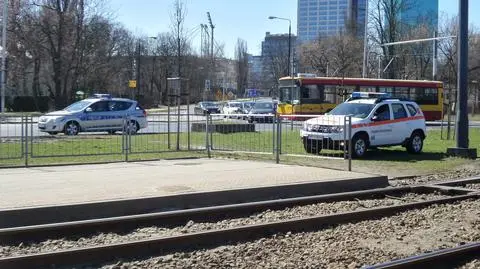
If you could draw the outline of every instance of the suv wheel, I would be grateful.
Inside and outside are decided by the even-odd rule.
[[[367,151],[368,146],[368,142],[365,136],[363,135],[355,135],[352,140],[352,157],[359,158],[360,158],[364,157]]]
[[[421,152],[423,148],[423,136],[418,132],[414,132],[409,139],[407,144],[406,147],[408,153],[417,154],[421,153]]]
[[[78,123],[77,123],[73,121],[69,121],[71,122],[67,122],[64,128],[64,131],[65,135],[73,136],[78,134],[80,129]]]

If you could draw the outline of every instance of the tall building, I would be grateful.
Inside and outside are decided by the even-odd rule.
[[[261,56],[257,56],[249,55],[248,58],[249,71],[248,74],[248,87],[253,89],[257,89],[261,87],[262,76],[263,68],[263,60]]]
[[[400,19],[404,24],[415,26],[421,23],[431,24],[434,30],[438,30],[438,13],[439,7],[438,0],[424,0],[420,1],[408,0],[402,0],[405,1],[405,9],[400,15]]]
[[[351,29],[358,36],[363,36],[365,25],[365,16],[366,0],[298,0],[297,15],[297,31],[299,43],[315,40],[319,37],[323,37],[334,36]]]
[[[266,35],[261,47],[261,54],[263,61],[263,70],[268,69],[272,67],[272,63],[280,63],[284,61],[286,62],[288,57],[289,45],[289,34],[270,34],[270,32],[266,32]],[[297,38],[294,34],[291,34],[290,50],[290,63],[294,63],[295,51],[295,46]],[[284,69],[280,73],[280,70],[274,70],[278,76],[284,76],[288,75],[288,68],[286,64],[283,64]],[[276,66],[278,65],[274,64]]]

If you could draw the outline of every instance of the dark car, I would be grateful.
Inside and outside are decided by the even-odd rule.
[[[273,102],[268,101],[264,101],[262,102],[256,102],[250,110],[247,116],[248,121],[249,123],[256,122],[272,122],[274,121],[275,111],[275,107]]]
[[[212,114],[216,113],[220,113],[220,109],[218,105],[214,102],[210,102],[206,101],[208,102],[200,102],[196,105],[194,109],[194,113],[198,115]]]

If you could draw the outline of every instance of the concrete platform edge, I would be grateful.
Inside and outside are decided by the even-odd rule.
[[[163,196],[109,200],[52,206],[26,207],[0,210],[0,228],[4,228],[62,222],[136,214],[202,207],[234,203],[251,202],[272,199],[277,199],[355,191],[388,187],[388,177],[375,175],[368,177],[326,181],[320,181],[238,189],[232,189],[204,192],[195,192]]]

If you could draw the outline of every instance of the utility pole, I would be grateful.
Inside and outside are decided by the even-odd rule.
[[[141,45],[140,40],[138,40],[137,55],[137,64],[136,81],[136,100],[138,101],[140,94],[140,67],[141,49]]]
[[[211,89],[215,88],[212,86],[214,86],[215,68],[214,46],[214,30],[215,26],[213,25],[211,17],[209,12],[207,12],[207,15],[209,23],[211,30],[211,42],[210,46],[211,52],[210,50],[211,61],[210,80],[210,89]],[[209,94],[211,94],[211,90],[209,92]]]
[[[2,56],[1,63],[1,104],[0,102],[1,112],[4,113],[5,111],[5,106],[6,84],[6,68],[7,46],[6,41],[7,37],[7,33],[8,11],[8,5],[9,1],[7,0],[3,0],[3,4],[2,25],[2,53],[1,58]]]
[[[476,159],[477,155],[476,148],[468,148],[469,144],[469,135],[468,108],[467,104],[468,102],[468,0],[459,0],[459,16],[458,23],[459,21],[458,52],[458,66],[457,97],[458,105],[457,103],[456,124],[456,148],[447,148],[447,154],[460,157]]]
[[[209,12],[207,12],[207,16],[209,21],[209,23],[211,30],[211,54],[212,68],[212,72],[214,69],[215,62],[214,59],[214,30],[215,26],[213,25],[211,17]]]
[[[368,13],[369,15],[368,8],[368,3],[369,1],[368,0],[364,2],[366,2],[365,14],[365,18],[364,37],[364,44],[363,59],[362,74],[362,78],[365,78],[367,74],[367,70],[368,52],[368,41],[367,43],[368,35]]]
[[[435,82],[437,79],[437,64],[438,50],[438,46],[437,31],[434,31],[433,49],[433,61],[432,74],[432,78]]]

